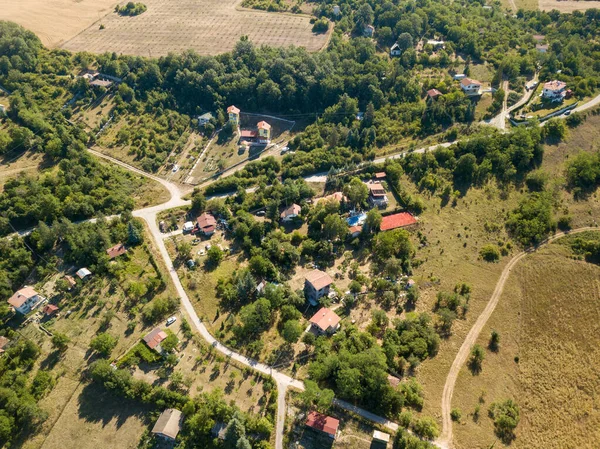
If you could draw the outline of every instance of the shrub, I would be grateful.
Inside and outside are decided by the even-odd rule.
[[[436,422],[433,418],[427,417],[422,417],[414,422],[412,427],[415,434],[425,439],[430,440],[434,440],[439,434],[438,427]]]
[[[485,357],[485,353],[483,348],[479,345],[475,344],[471,350],[471,354],[468,365],[473,375],[481,373],[482,368],[482,363]]]
[[[515,438],[514,431],[519,422],[520,416],[518,405],[511,399],[508,399],[502,402],[492,403],[488,411],[489,415],[494,421],[495,433],[505,444],[509,443]]]
[[[327,19],[326,18],[322,18],[314,22],[313,26],[312,31],[316,33],[324,33],[328,31],[329,27],[329,23]]]
[[[498,246],[491,244],[489,244],[482,247],[480,251],[480,257],[484,260],[488,262],[495,262],[499,260],[500,256],[500,252]]]
[[[111,353],[114,348],[117,344],[118,338],[111,335],[107,333],[99,333],[90,343],[90,348],[96,352],[103,357],[108,357]]]
[[[451,414],[450,415],[452,420],[456,422],[460,421],[462,415],[460,410],[456,408],[455,408],[451,410]]]

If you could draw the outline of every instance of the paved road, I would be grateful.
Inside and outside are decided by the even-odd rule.
[[[454,389],[457,378],[462,367],[466,361],[472,347],[476,342],[480,334],[496,307],[503,292],[504,287],[512,270],[518,262],[528,254],[540,248],[565,236],[592,230],[599,231],[598,227],[583,227],[567,232],[560,232],[549,238],[536,247],[519,253],[513,257],[503,270],[492,295],[488,303],[483,311],[477,319],[460,348],[450,369],[444,387],[441,406],[442,412],[443,429],[440,437],[437,442],[438,446],[444,448],[451,448],[453,444],[453,430],[451,416],[451,403]]]

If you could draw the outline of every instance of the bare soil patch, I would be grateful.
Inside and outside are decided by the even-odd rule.
[[[571,13],[575,11],[584,11],[588,9],[595,8],[600,8],[600,1],[594,1],[558,0],[538,0],[539,9],[543,11],[549,11],[555,9],[563,13]]]
[[[147,11],[137,17],[124,17],[112,12],[102,18],[101,23],[106,28],[101,30],[97,22],[64,44],[63,48],[73,51],[88,51],[94,53],[114,52],[126,54],[155,57],[191,49],[203,55],[213,55],[232,50],[235,44],[242,35],[247,35],[251,41],[258,45],[263,44],[281,47],[292,45],[305,47],[310,51],[318,51],[326,44],[329,34],[314,34],[308,16],[286,13],[270,13],[238,8],[239,0],[218,1],[210,0],[199,2],[195,0],[146,0]]]

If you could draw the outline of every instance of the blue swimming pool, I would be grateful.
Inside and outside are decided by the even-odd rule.
[[[350,217],[346,220],[349,226],[353,226],[362,225],[366,219],[366,215],[365,213],[361,213],[361,214],[353,216]]]

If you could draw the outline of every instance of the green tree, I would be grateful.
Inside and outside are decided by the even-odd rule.
[[[284,323],[282,331],[282,336],[287,343],[293,343],[297,342],[299,338],[302,334],[303,330],[302,326],[299,321],[295,320],[289,320]]]
[[[371,233],[378,232],[381,226],[382,218],[381,212],[377,209],[372,209],[367,212],[366,220],[365,221],[365,225],[367,232]]]
[[[500,335],[499,334],[496,330],[492,330],[488,346],[491,351],[496,352],[499,350],[500,339]]]
[[[90,348],[97,353],[103,357],[108,357],[116,346],[118,342],[118,338],[111,335],[107,333],[101,333],[91,340],[90,344]]]
[[[479,345],[477,344],[472,347],[471,353],[468,364],[469,368],[473,374],[479,374],[482,369],[482,364],[485,357],[485,350]]]
[[[169,353],[173,351],[177,346],[179,344],[179,340],[177,336],[173,333],[169,333],[169,334],[161,343],[161,347],[165,352]]]
[[[69,337],[63,333],[55,332],[52,337],[51,341],[54,348],[61,352],[64,352],[67,348],[70,341]]]
[[[223,251],[218,247],[214,245],[207,251],[207,262],[210,266],[215,267],[219,265],[223,258]]]
[[[511,399],[504,400],[506,401],[492,403],[489,409],[490,417],[494,420],[495,434],[506,444],[510,443],[515,438],[514,431],[518,425],[520,418],[520,413],[518,405]]]
[[[412,426],[413,430],[415,434],[427,440],[433,440],[439,436],[439,430],[436,422],[433,418],[427,417],[422,417],[414,422]]]
[[[365,204],[369,193],[367,185],[358,178],[357,177],[353,177],[348,184],[345,185],[343,190],[345,195],[348,199],[354,206],[359,208]]]
[[[131,245],[136,245],[142,243],[143,239],[143,235],[139,228],[138,227],[136,222],[130,221],[128,223],[128,243]]]
[[[482,247],[479,254],[482,259],[489,262],[495,262],[499,260],[500,256],[500,252],[497,246],[492,244],[487,244]]]

